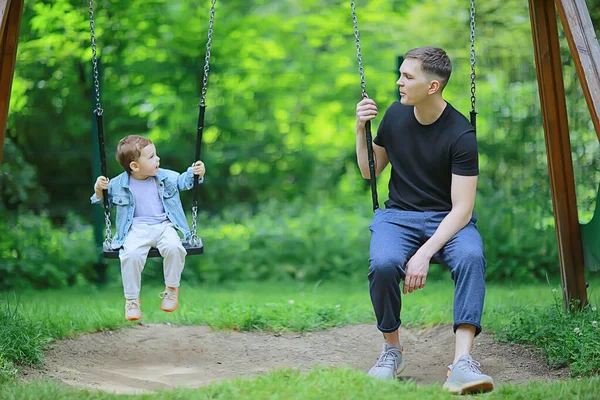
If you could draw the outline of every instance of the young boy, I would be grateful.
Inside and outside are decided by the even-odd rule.
[[[190,190],[193,186],[193,176],[197,175],[201,184],[205,173],[205,166],[201,161],[197,161],[184,173],[180,174],[173,171],[159,168],[160,160],[156,153],[155,147],[149,139],[136,135],[130,135],[120,140],[117,148],[116,159],[125,171],[110,181],[104,176],[98,177],[94,186],[95,193],[91,198],[92,204],[102,202],[103,190],[108,190],[108,204],[116,206],[116,235],[110,244],[113,249],[121,249],[119,254],[125,298],[125,317],[129,320],[138,320],[142,316],[139,297],[141,286],[141,275],[150,247],[156,247],[163,257],[164,276],[166,289],[158,295],[162,298],[161,309],[167,312],[175,311],[178,306],[178,296],[181,274],[184,267],[186,253],[176,229],[183,233],[184,241],[189,241],[191,235],[179,195],[179,190]]]

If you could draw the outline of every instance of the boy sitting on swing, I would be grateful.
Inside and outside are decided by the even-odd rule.
[[[113,249],[121,249],[119,254],[125,299],[125,316],[127,320],[138,320],[142,316],[139,297],[141,286],[141,275],[150,247],[156,247],[163,257],[164,278],[166,289],[158,295],[162,298],[161,309],[166,312],[174,312],[178,306],[178,299],[180,280],[185,261],[186,251],[176,230],[182,232],[185,241],[189,241],[191,235],[179,195],[179,190],[190,190],[193,186],[193,176],[197,175],[201,184],[205,173],[205,167],[202,161],[197,161],[182,174],[169,170],[159,168],[160,161],[153,143],[147,138],[136,135],[130,135],[120,140],[117,147],[116,158],[125,171],[112,180],[102,176],[98,177],[94,186],[95,193],[91,198],[92,204],[101,203],[103,196],[103,190],[108,190],[109,204],[116,206],[116,226],[117,232],[111,243]]]

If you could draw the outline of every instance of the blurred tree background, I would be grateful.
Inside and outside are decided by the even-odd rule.
[[[361,178],[355,160],[354,109],[361,96],[349,2],[334,0],[230,0],[217,3],[211,58],[202,159],[208,168],[205,183],[200,188],[201,209],[199,235],[205,240],[206,254],[188,259],[184,280],[218,282],[234,279],[366,279],[371,208],[368,182]],[[93,132],[93,90],[88,7],[79,0],[27,1],[23,17],[0,183],[0,288],[47,287],[80,284],[97,280],[92,207],[88,202],[99,166],[94,155],[98,144]],[[527,2],[523,0],[489,0],[477,4],[477,100],[481,174],[476,210],[487,253],[489,279],[537,279],[560,274]],[[117,140],[128,134],[145,134],[155,142],[163,167],[181,171],[193,162],[197,114],[207,40],[209,1],[169,0],[108,0],[94,2],[109,177],[121,172],[113,156]],[[378,102],[380,113],[397,98],[397,58],[413,47],[433,45],[447,49],[455,68],[444,97],[466,115],[470,109],[469,10],[467,2],[455,0],[368,0],[357,4],[368,94]],[[600,150],[565,39],[561,38],[580,220],[586,222],[592,217],[600,175]],[[600,0],[587,1],[596,27],[600,27]],[[387,198],[388,169],[378,180],[380,199]],[[146,279],[160,279],[161,271],[155,262]],[[118,263],[109,262],[109,276],[119,278]],[[191,193],[183,194],[184,204],[191,204]]]

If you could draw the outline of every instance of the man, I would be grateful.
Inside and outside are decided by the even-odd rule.
[[[400,68],[400,77],[396,83],[399,88],[401,100],[392,104],[387,110],[373,142],[376,177],[390,163],[392,167],[386,210],[377,209],[370,227],[371,233],[369,278],[371,299],[377,319],[378,328],[383,334],[385,341],[381,355],[368,375],[380,378],[394,378],[404,369],[403,352],[398,333],[401,306],[400,281],[403,280],[402,293],[406,294],[425,287],[430,262],[434,260],[448,267],[455,283],[454,310],[455,354],[444,388],[452,392],[463,393],[493,390],[493,379],[481,372],[478,364],[470,355],[474,338],[481,332],[481,320],[485,291],[484,273],[486,266],[481,238],[475,224],[476,218],[472,215],[476,194],[478,175],[478,152],[475,131],[467,119],[442,98],[442,93],[450,77],[452,68],[449,56],[440,48],[424,47],[410,50]],[[364,98],[356,107],[356,148],[358,164],[364,178],[370,178],[365,136],[365,123],[377,117],[378,111],[374,100]]]

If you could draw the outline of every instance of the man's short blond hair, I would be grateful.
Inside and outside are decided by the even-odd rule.
[[[126,172],[131,173],[130,163],[139,160],[141,152],[144,148],[153,143],[148,138],[137,135],[128,135],[119,141],[116,153],[116,158],[119,163]]]

